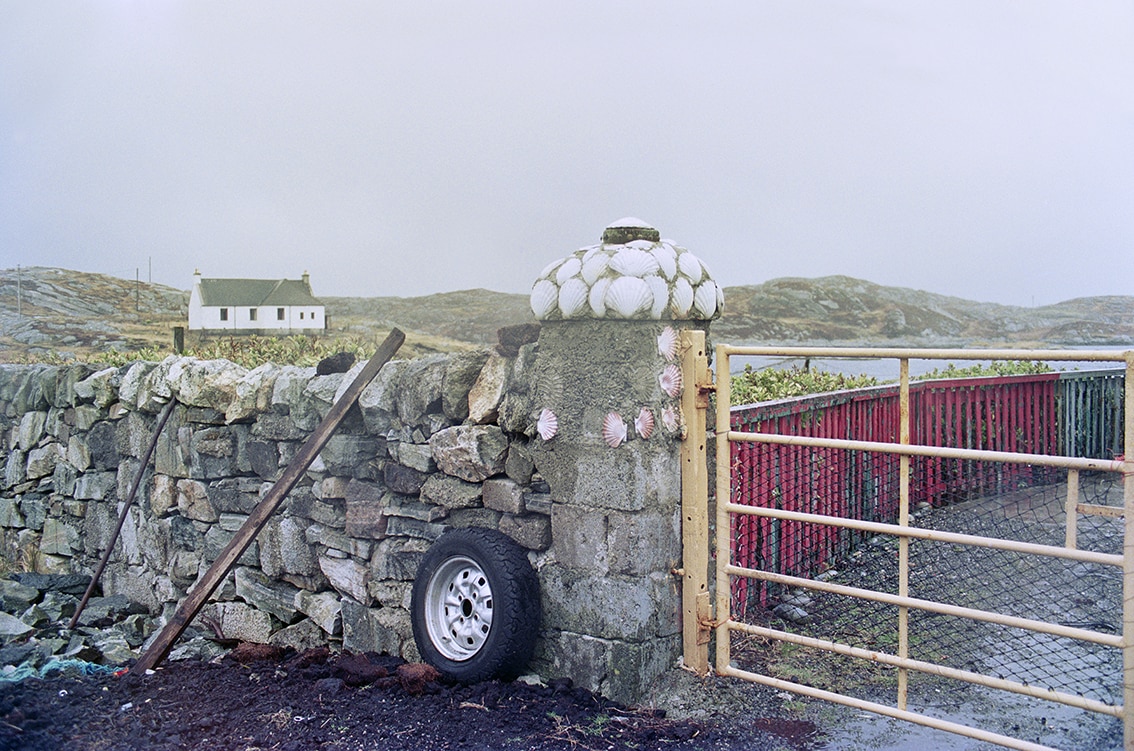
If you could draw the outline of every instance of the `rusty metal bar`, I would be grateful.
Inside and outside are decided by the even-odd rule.
[[[168,654],[173,645],[250,544],[320,452],[358,398],[362,391],[378,373],[382,366],[391,359],[405,339],[404,333],[395,327],[362,370],[299,449],[278,480],[254,509],[242,526],[199,581],[192,588],[169,621],[129,672],[143,672],[160,664]]]
[[[895,667],[908,669],[996,689],[1007,691],[1116,717],[1122,717],[1123,707],[1075,695],[960,669],[934,663],[900,657],[881,652],[765,627],[734,622],[729,624],[731,629],[758,636],[780,640],[856,658],[868,660]]]
[[[680,445],[682,502],[682,543],[683,553],[682,576],[683,651],[685,666],[703,677],[709,672],[708,647],[712,617],[708,580],[709,545],[707,460],[706,455],[708,394],[713,385],[707,362],[704,331],[687,331],[680,333],[683,381],[687,386],[682,392],[681,407],[685,431]]]
[[[118,517],[116,526],[87,587],[69,623],[68,628],[74,629],[92,594],[109,560],[140,485],[159,438],[176,405],[176,399],[171,399],[160,414],[147,449],[143,456],[136,476]]]
[[[716,348],[715,366],[717,375],[716,384],[716,495],[715,499],[716,507],[716,605],[715,609],[716,639],[715,667],[718,675],[724,675],[728,671],[731,651],[730,634],[727,624],[731,617],[731,590],[728,570],[731,560],[732,541],[729,509],[731,497],[731,457],[730,428],[731,372],[729,362],[728,347],[719,344]]]
[[[964,534],[884,523],[834,517],[777,509],[728,504],[726,510],[731,513],[744,514],[835,526],[882,534],[923,539],[932,541],[996,549],[1120,567],[1124,566],[1124,556],[1083,550],[996,538],[989,538]]]
[[[798,347],[737,346],[720,344],[717,348],[718,353],[723,348],[727,355],[880,359],[973,360],[1035,360],[1073,362],[1127,362],[1127,353],[1101,350],[987,350],[912,348]]]

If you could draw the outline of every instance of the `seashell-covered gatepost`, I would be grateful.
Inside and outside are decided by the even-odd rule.
[[[582,249],[546,267],[532,288],[531,305],[541,324],[534,380],[530,385],[532,452],[536,466],[551,487],[552,549],[539,570],[543,589],[544,669],[621,701],[638,701],[654,678],[675,665],[681,646],[679,581],[673,572],[681,560],[681,489],[680,460],[682,372],[679,366],[679,330],[693,328],[705,331],[721,309],[724,295],[700,259],[640,220],[627,218],[606,227],[600,244]]]

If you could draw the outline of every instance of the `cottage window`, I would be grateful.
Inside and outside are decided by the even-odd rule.
[[[281,321],[285,320],[285,308],[279,307],[277,310],[277,321]]]
[[[220,308],[219,312],[221,321],[229,321],[228,312],[228,308]]]
[[[257,321],[257,308],[249,308],[249,321]]]
[[[304,312],[301,311],[299,315],[300,320],[303,320],[304,318]]]

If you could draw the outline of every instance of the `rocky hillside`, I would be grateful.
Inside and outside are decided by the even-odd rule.
[[[882,286],[849,277],[833,276],[814,279],[780,278],[758,285],[725,288],[725,316],[713,325],[714,336],[723,342],[776,344],[832,342],[920,346],[1017,345],[1039,346],[1134,345],[1134,297],[1122,296],[1080,298],[1034,309],[977,302],[910,289]],[[20,270],[0,270],[0,362],[48,357],[81,358],[99,350],[171,345],[173,327],[186,322],[188,293],[165,286],[55,268],[31,267]],[[332,332],[369,337],[396,325],[411,336],[427,337],[438,346],[492,345],[501,326],[533,321],[526,296],[477,289],[410,298],[324,297]]]

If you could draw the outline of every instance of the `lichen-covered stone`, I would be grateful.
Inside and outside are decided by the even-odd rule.
[[[480,482],[503,471],[509,441],[500,428],[493,425],[462,425],[443,430],[430,437],[429,442],[437,465],[445,473],[469,482]]]

